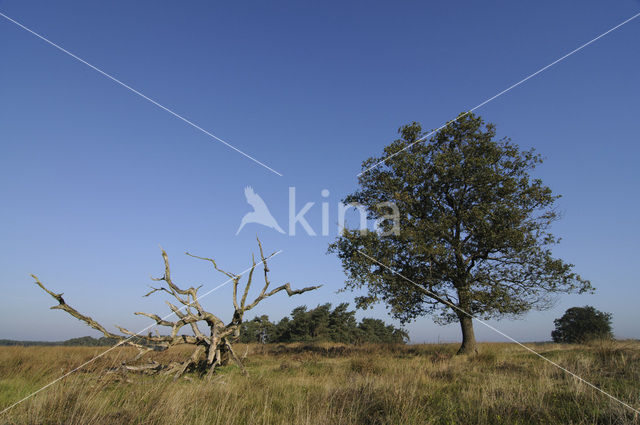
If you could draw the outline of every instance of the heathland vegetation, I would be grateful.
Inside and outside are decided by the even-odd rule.
[[[117,366],[137,351],[132,347],[118,347],[52,387],[21,403],[0,417],[0,423],[15,424],[208,424],[484,424],[640,424],[632,411],[522,348],[512,344],[480,343],[475,356],[456,356],[457,344],[419,345],[360,345],[295,343],[291,344],[236,344],[249,375],[245,377],[234,364],[220,368],[211,381],[191,371],[176,382],[170,376],[123,373]],[[531,348],[618,398],[636,404],[640,379],[640,342],[606,340],[587,344],[526,344]],[[0,347],[0,410],[33,392],[105,350],[91,347]],[[164,352],[152,352],[151,357],[159,363],[181,360],[188,352],[178,346]]]

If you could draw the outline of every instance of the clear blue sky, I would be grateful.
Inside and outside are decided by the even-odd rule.
[[[326,285],[316,293],[290,298],[280,294],[255,311],[277,320],[299,304],[353,302],[354,293],[336,293],[345,278],[336,258],[326,254],[327,244],[335,238],[336,203],[355,188],[361,160],[380,153],[402,124],[418,120],[426,128],[437,127],[639,11],[637,1],[340,2],[192,2],[120,1],[114,2],[2,0],[0,10],[284,174],[278,177],[0,17],[0,338],[56,340],[96,333],[62,312],[47,308],[56,303],[33,284],[28,273],[35,273],[54,291],[64,292],[68,302],[107,325],[121,324],[137,331],[149,323],[132,315],[132,311],[166,312],[162,298],[142,298],[152,275],[161,275],[160,244],[169,252],[176,280],[211,288],[225,280],[202,263],[183,255],[184,251],[217,258],[220,264],[237,273],[248,267],[258,232],[268,250],[284,250],[271,262],[274,283],[290,281],[297,286],[318,282]],[[535,173],[564,198],[558,203],[564,217],[553,228],[564,239],[555,252],[597,287],[596,295],[562,296],[554,310],[529,314],[521,320],[491,322],[513,337],[526,341],[548,339],[554,320],[569,306],[590,304],[613,314],[616,336],[638,338],[638,188],[640,85],[640,18],[476,111],[524,148],[534,147],[548,159]],[[320,228],[320,201],[330,202],[331,236],[282,235],[253,223],[234,236],[243,215],[249,211],[242,189],[249,184],[263,197],[282,226],[287,227],[289,185],[297,188],[298,204],[316,202],[307,217],[317,232]],[[425,316],[407,327],[414,342],[459,340],[458,325],[439,327]],[[222,288],[202,300],[212,311],[230,314],[230,287]],[[480,340],[502,340],[478,323],[475,329]],[[382,306],[362,315],[391,320]],[[326,200],[319,195],[324,188],[331,192]]]

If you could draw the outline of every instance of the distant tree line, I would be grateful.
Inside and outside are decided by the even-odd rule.
[[[277,323],[271,322],[266,314],[241,324],[240,342],[246,343],[259,342],[265,343],[308,342],[372,343],[404,343],[408,341],[408,333],[403,329],[389,325],[380,319],[364,318],[358,323],[355,317],[355,311],[348,311],[348,303],[342,303],[332,309],[332,305],[328,303],[309,310],[304,306],[300,306],[293,309],[289,317],[285,317]],[[115,346],[119,341],[113,338],[84,336],[63,341],[30,341],[0,340],[0,346]],[[144,345],[145,341],[138,337],[134,337],[131,341]]]
[[[387,324],[380,319],[364,318],[358,323],[355,317],[355,311],[348,311],[348,303],[341,303],[332,310],[332,305],[327,303],[307,311],[307,306],[300,306],[293,309],[289,317],[285,317],[277,323],[271,322],[266,315],[260,316],[242,324],[240,342],[248,343],[255,342],[267,343],[272,342],[317,342],[321,341],[347,343],[404,343],[408,341],[408,333],[404,330]]]
[[[0,340],[0,346],[112,346],[118,343],[118,340],[104,337],[96,338],[89,336],[85,336],[62,341],[20,341],[4,339]]]

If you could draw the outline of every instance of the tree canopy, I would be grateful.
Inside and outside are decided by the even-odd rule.
[[[415,122],[399,129],[401,137],[386,147],[381,157],[372,157],[362,163],[363,172],[359,177],[359,189],[345,198],[343,202],[359,204],[365,208],[370,219],[379,221],[378,231],[346,230],[328,249],[339,256],[347,276],[345,290],[367,289],[366,295],[357,298],[357,307],[365,308],[377,302],[386,302],[394,316],[404,323],[424,315],[432,315],[439,324],[460,321],[463,339],[460,354],[475,351],[472,317],[491,318],[520,315],[532,309],[544,309],[552,304],[551,294],[561,292],[582,292],[592,290],[591,284],[572,271],[574,266],[552,256],[551,247],[560,241],[550,231],[550,226],[558,217],[554,204],[559,197],[530,173],[543,159],[532,150],[522,150],[508,138],[496,140],[496,127],[473,114],[461,114],[458,119],[436,133],[425,142],[421,125]],[[395,204],[399,212],[399,224],[389,218],[389,203]],[[407,280],[420,284],[422,289]]]
[[[598,310],[591,306],[568,308],[562,317],[554,320],[555,328],[551,334],[553,342],[576,343],[581,343],[596,338],[613,338],[611,323],[612,315]]]
[[[359,324],[355,318],[355,311],[348,311],[348,303],[342,303],[331,310],[331,304],[327,303],[308,310],[306,306],[301,306],[294,308],[291,314],[291,318],[285,317],[277,323],[272,323],[266,315],[255,317],[252,321],[244,322],[240,334],[240,341],[245,343],[256,342],[310,342],[323,341],[349,343],[405,343],[408,339],[408,334],[402,329],[389,325],[378,319],[364,318]]]

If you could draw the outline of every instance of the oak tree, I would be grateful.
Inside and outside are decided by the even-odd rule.
[[[343,202],[359,204],[366,210],[369,219],[378,221],[378,231],[346,230],[328,249],[339,256],[347,276],[345,289],[356,290],[366,287],[366,295],[357,298],[358,307],[365,308],[376,302],[386,302],[393,315],[404,323],[424,315],[431,315],[441,324],[459,321],[463,333],[459,354],[474,352],[476,347],[472,317],[485,319],[521,315],[532,309],[544,309],[551,305],[553,293],[591,291],[591,283],[573,272],[573,265],[553,256],[551,247],[560,241],[550,231],[550,225],[559,217],[553,206],[559,197],[529,172],[543,160],[532,150],[522,150],[508,138],[497,139],[494,125],[483,121],[480,116],[465,113],[425,141],[421,125],[415,122],[400,129],[401,138],[384,148],[383,156],[363,161],[358,190],[346,197]],[[389,202],[399,210],[399,224],[390,219]]]

